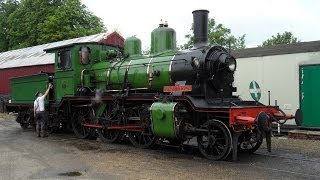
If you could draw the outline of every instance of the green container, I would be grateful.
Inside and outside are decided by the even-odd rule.
[[[133,36],[134,37],[130,37],[125,40],[124,49],[125,54],[129,54],[130,57],[135,56],[141,56],[141,40]]]
[[[168,51],[172,51],[176,50],[176,33],[174,29],[168,27],[164,27],[160,26],[152,31],[151,36],[151,48],[150,53],[154,55]]]
[[[177,104],[178,103],[172,102],[164,103],[160,102],[156,102],[152,104],[151,109],[151,117],[153,134],[156,136],[160,137],[175,138],[177,137],[176,130],[175,119],[174,114],[174,110]]]
[[[320,65],[318,64],[316,65],[300,65],[299,69],[300,79],[300,107],[302,111],[303,117],[302,126],[309,127],[320,127]]]
[[[29,104],[33,103],[36,98],[35,95],[37,91],[43,92],[44,94],[48,86],[48,75],[46,74],[39,74],[37,75],[27,76],[14,78],[10,79],[11,87],[11,99],[12,103],[29,103]]]

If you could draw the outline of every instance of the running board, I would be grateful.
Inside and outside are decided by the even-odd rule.
[[[140,126],[132,125],[127,125],[125,126],[110,126],[106,128],[109,130],[122,130],[127,131],[138,132],[142,132],[143,130]],[[82,126],[87,127],[102,129],[103,127],[102,125],[96,124],[82,124]]]

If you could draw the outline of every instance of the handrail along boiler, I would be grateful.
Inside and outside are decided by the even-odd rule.
[[[127,137],[135,147],[148,148],[155,142],[159,142],[179,145],[191,139],[196,139],[199,150],[206,158],[217,160],[225,159],[232,152],[235,160],[239,151],[254,152],[259,148],[263,140],[263,134],[265,134],[268,150],[271,151],[271,126],[273,121],[286,120],[294,117],[285,114],[276,106],[267,106],[255,101],[243,101],[238,97],[231,94],[237,90],[233,85],[234,79],[234,73],[237,67],[236,59],[222,46],[208,46],[208,10],[197,10],[193,13],[194,21],[194,44],[192,48],[180,51],[176,49],[175,31],[166,23],[162,23],[151,33],[151,49],[150,56],[141,56],[141,41],[135,37],[131,37],[126,40],[124,51],[116,47],[94,43],[84,43],[72,44],[49,49],[45,51],[55,53],[55,74],[47,74],[48,78],[45,82],[54,82],[54,88],[47,103],[50,118],[49,127],[53,130],[71,128],[78,137],[83,138],[95,137],[96,132],[100,139],[106,142],[115,142]],[[17,120],[22,124],[27,122],[28,117],[28,103],[19,103],[15,101],[7,105],[8,109],[21,112]],[[13,79],[14,83],[20,79]]]

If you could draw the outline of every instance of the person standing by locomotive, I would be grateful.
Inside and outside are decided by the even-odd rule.
[[[46,132],[46,120],[45,103],[45,98],[48,94],[52,85],[50,82],[48,88],[45,93],[46,94],[43,94],[40,92],[39,91],[35,94],[37,98],[36,99],[34,102],[34,115],[36,122],[36,132],[38,137],[46,137],[48,136]]]

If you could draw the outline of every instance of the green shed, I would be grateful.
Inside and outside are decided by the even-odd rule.
[[[302,127],[315,128],[320,128],[320,60],[311,60],[299,64],[299,90],[300,108],[302,112],[303,118],[301,124]]]

